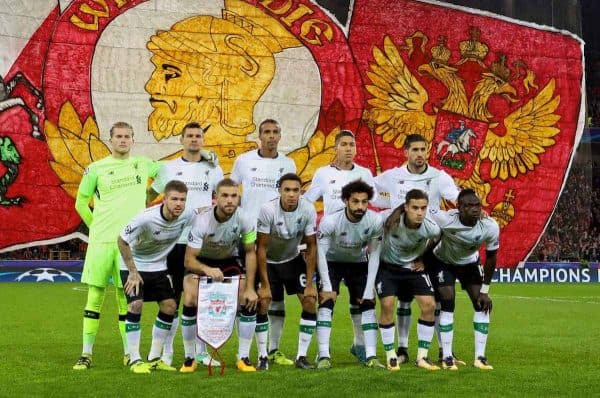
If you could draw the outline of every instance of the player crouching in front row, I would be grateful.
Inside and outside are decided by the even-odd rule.
[[[227,177],[216,185],[216,205],[200,209],[194,218],[188,241],[185,257],[185,266],[188,273],[184,279],[184,306],[181,320],[184,343],[185,361],[180,371],[186,373],[196,370],[195,353],[196,322],[198,294],[198,275],[204,275],[216,281],[221,281],[226,277],[244,274],[244,267],[239,258],[238,247],[242,242],[245,253],[245,283],[242,279],[240,286],[241,290],[239,302],[241,306],[241,314],[238,333],[239,342],[237,368],[245,372],[257,371],[249,360],[249,352],[256,325],[256,308],[258,297],[254,287],[257,263],[255,250],[256,232],[255,225],[238,206],[240,197],[238,184]]]
[[[126,318],[126,333],[128,348],[130,370],[135,373],[148,373],[152,370],[176,371],[160,359],[164,341],[170,331],[176,310],[175,295],[170,276],[167,272],[166,260],[169,252],[173,249],[182,231],[191,222],[193,211],[185,211],[187,188],[183,182],[174,180],[166,184],[163,203],[149,208],[137,215],[125,228],[118,239],[118,247],[121,254],[121,279],[125,281],[124,286],[128,307]],[[139,352],[140,340],[140,320],[144,301],[158,301],[159,311],[152,330],[152,344],[148,358],[150,363],[143,363]]]
[[[428,195],[419,189],[412,189],[406,195],[403,214],[396,221],[386,225],[379,269],[369,270],[369,280],[374,281],[381,304],[380,323],[380,331],[386,355],[387,368],[392,371],[399,370],[397,354],[394,349],[394,325],[393,320],[395,297],[400,295],[416,299],[421,312],[417,327],[418,349],[415,366],[429,370],[440,370],[438,366],[432,364],[428,358],[428,351],[434,332],[434,314],[435,306],[434,291],[428,275],[424,271],[425,267],[422,257],[440,237],[440,229],[434,222],[427,218]],[[375,347],[366,346],[366,350],[374,355]],[[381,215],[385,219],[393,210],[388,210]],[[376,278],[370,272],[376,272]]]

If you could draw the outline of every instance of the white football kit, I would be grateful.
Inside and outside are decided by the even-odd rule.
[[[496,221],[492,218],[488,217],[481,219],[472,227],[463,225],[459,219],[459,211],[455,209],[448,211],[438,211],[432,212],[433,218],[442,230],[442,236],[440,241],[436,246],[433,251],[436,257],[445,263],[457,266],[471,264],[477,261],[479,257],[479,250],[482,244],[485,243],[487,251],[493,251],[499,249],[499,227]]]
[[[375,178],[375,184],[379,192],[384,192],[390,195],[381,195],[380,199],[376,205],[383,208],[395,208],[405,202],[405,197],[408,192],[413,189],[419,189],[427,193],[429,198],[428,210],[439,209],[442,198],[452,201],[456,201],[458,196],[459,191],[454,182],[451,176],[444,171],[428,166],[424,172],[420,174],[414,174],[409,171],[407,165],[403,165],[386,171]]]
[[[353,164],[353,168],[349,170],[342,170],[335,166],[331,165],[320,167],[315,173],[312,180],[311,186],[303,196],[305,198],[311,202],[315,202],[322,197],[324,205],[324,215],[331,214],[345,207],[345,205],[341,198],[342,187],[355,180],[361,179],[374,189],[374,196],[372,201],[376,200],[377,196],[377,192],[376,185],[370,170],[357,164]]]
[[[280,202],[280,198],[278,197],[263,205],[260,212],[257,223],[257,232],[262,233],[269,234],[269,241],[267,249],[267,262],[275,264],[285,263],[295,258],[299,255],[299,250],[298,246],[305,236],[312,236],[316,234],[316,223],[317,215],[313,205],[301,197],[295,210],[291,211],[286,211],[282,209]]]
[[[424,254],[429,242],[439,239],[441,232],[440,228],[435,222],[428,218],[425,218],[419,228],[415,229],[408,228],[405,224],[405,219],[406,215],[402,214],[400,221],[398,226],[385,233],[382,247],[381,260],[389,264],[397,265],[404,268],[412,268],[413,261]],[[383,219],[393,211],[389,210],[381,214]]]
[[[212,199],[217,183],[223,179],[223,172],[220,166],[213,167],[208,161],[204,160],[196,162],[188,161],[182,158],[178,158],[167,162],[163,163],[152,185],[152,189],[158,193],[162,193],[167,183],[172,180],[178,180],[184,183],[188,189],[186,203],[186,209],[194,209],[208,206],[212,206]],[[189,232],[189,227],[184,230],[178,242],[186,245]]]
[[[367,262],[367,253],[370,246],[369,268],[372,268],[371,261],[378,264],[381,239],[383,234],[383,223],[381,217],[376,212],[368,210],[359,222],[352,222],[348,220],[345,208],[323,217],[319,226],[318,239],[318,267],[324,291],[332,291],[331,282],[329,278],[328,262],[356,263]],[[374,282],[374,273],[373,280],[367,282],[367,287],[372,289]]]
[[[162,208],[164,205],[160,204],[151,207],[138,214],[124,229],[119,236],[130,246],[134,262],[138,271],[143,272],[152,272],[163,271],[167,269],[166,260],[169,252],[173,249],[183,230],[190,225],[193,217],[193,210],[185,210],[178,218],[168,222],[162,215]],[[120,270],[129,270],[121,257],[120,262]]]
[[[188,246],[200,250],[199,256],[214,260],[218,260],[230,258],[238,256],[238,248],[241,243],[245,244],[254,242],[256,238],[255,222],[250,220],[241,208],[237,208],[233,215],[226,222],[220,222],[215,218],[216,206],[199,209],[193,220],[188,239]]]
[[[243,186],[241,206],[249,217],[255,224],[262,205],[275,198],[279,195],[278,188],[278,181],[281,176],[288,173],[296,173],[296,167],[294,161],[286,156],[280,153],[274,158],[267,158],[260,155],[258,149],[241,154],[235,161],[231,174],[232,179]]]

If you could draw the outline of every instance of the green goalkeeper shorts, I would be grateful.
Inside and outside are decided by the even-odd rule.
[[[115,243],[90,243],[87,248],[82,275],[81,282],[90,285],[105,288],[112,278],[112,282],[115,286],[120,288],[123,286],[121,281],[119,269],[120,255],[116,241]]]

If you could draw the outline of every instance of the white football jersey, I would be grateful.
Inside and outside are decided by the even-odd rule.
[[[158,193],[163,193],[166,184],[172,180],[178,180],[184,182],[188,189],[186,203],[186,209],[194,209],[208,206],[212,206],[212,199],[217,183],[223,179],[223,172],[220,166],[213,167],[205,160],[194,162],[188,161],[182,158],[177,158],[163,163],[152,185],[152,189]],[[182,234],[178,242],[186,245],[189,231],[189,226]]]
[[[441,199],[456,201],[460,190],[456,186],[452,177],[442,170],[429,166],[422,174],[414,174],[408,171],[407,165],[403,165],[386,171],[375,178],[375,185],[380,192],[389,194],[389,197],[382,195],[382,200],[377,203],[378,207],[391,208],[393,209],[405,202],[405,197],[408,192],[413,189],[419,189],[426,192],[429,198],[428,210],[440,209]],[[383,197],[387,197],[384,202]]]
[[[216,206],[199,209],[194,217],[188,239],[188,246],[200,250],[199,256],[216,260],[229,258],[238,256],[238,248],[241,243],[251,243],[255,241],[256,235],[255,222],[250,220],[243,210],[244,209],[237,208],[234,214],[227,221],[220,223],[215,216]]]
[[[311,236],[316,234],[316,223],[317,215],[314,206],[309,202],[302,198],[300,198],[298,205],[294,211],[286,211],[281,208],[279,197],[263,205],[260,212],[257,223],[257,232],[267,234],[269,234],[269,241],[267,251],[267,262],[277,264],[286,262],[291,260],[298,256],[299,252],[298,246],[305,236]]]
[[[134,262],[138,271],[149,272],[161,271],[167,269],[166,262],[167,256],[177,242],[183,230],[190,225],[194,212],[186,209],[177,219],[168,222],[162,215],[162,204],[150,207],[138,214],[124,229],[120,235],[123,240],[128,243],[131,249]],[[120,261],[120,270],[127,270],[127,267],[121,256]]]
[[[377,191],[371,171],[364,167],[354,164],[352,169],[348,170],[343,170],[331,165],[320,167],[315,173],[312,180],[311,186],[303,196],[305,198],[311,202],[315,202],[322,197],[324,205],[324,215],[331,214],[346,206],[341,198],[342,187],[355,180],[361,179],[374,189],[374,193],[373,202],[377,197]]]
[[[395,228],[385,232],[383,240],[383,246],[381,256],[381,260],[387,263],[397,265],[406,268],[411,268],[414,260],[423,255],[430,241],[439,239],[441,232],[439,226],[431,219],[425,218],[422,224],[416,229],[411,229],[406,226],[405,221],[405,214],[402,214],[398,226]],[[381,213],[382,218],[385,220],[393,210],[389,210]]]
[[[373,239],[380,239],[383,233],[383,223],[378,213],[368,210],[360,221],[355,223],[348,220],[346,213],[344,208],[332,214],[324,216],[321,220],[319,227],[318,238],[318,249],[326,252],[327,261],[340,262],[350,262],[355,263],[367,261],[367,251],[369,243]]]
[[[486,250],[493,251],[499,249],[499,227],[496,221],[492,218],[488,217],[481,219],[472,227],[463,225],[459,219],[459,211],[456,209],[448,211],[439,211],[432,212],[433,218],[442,230],[441,240],[434,249],[434,253],[439,259],[448,264],[459,265],[464,265],[476,262],[479,257],[479,250],[482,244],[486,243]]]
[[[247,215],[255,222],[260,211],[261,206],[279,195],[278,188],[278,181],[281,176],[287,173],[296,173],[296,167],[294,161],[286,156],[280,153],[274,158],[267,158],[260,156],[258,149],[241,154],[235,161],[231,174],[231,178],[243,186],[242,198],[241,205]]]

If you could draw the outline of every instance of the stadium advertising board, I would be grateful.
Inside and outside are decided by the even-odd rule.
[[[525,263],[523,267],[511,268],[500,268],[496,270],[493,279],[493,283],[595,283],[600,281],[600,263],[589,263],[585,268],[578,263]],[[83,261],[52,261],[0,260],[0,282],[80,282]]]

